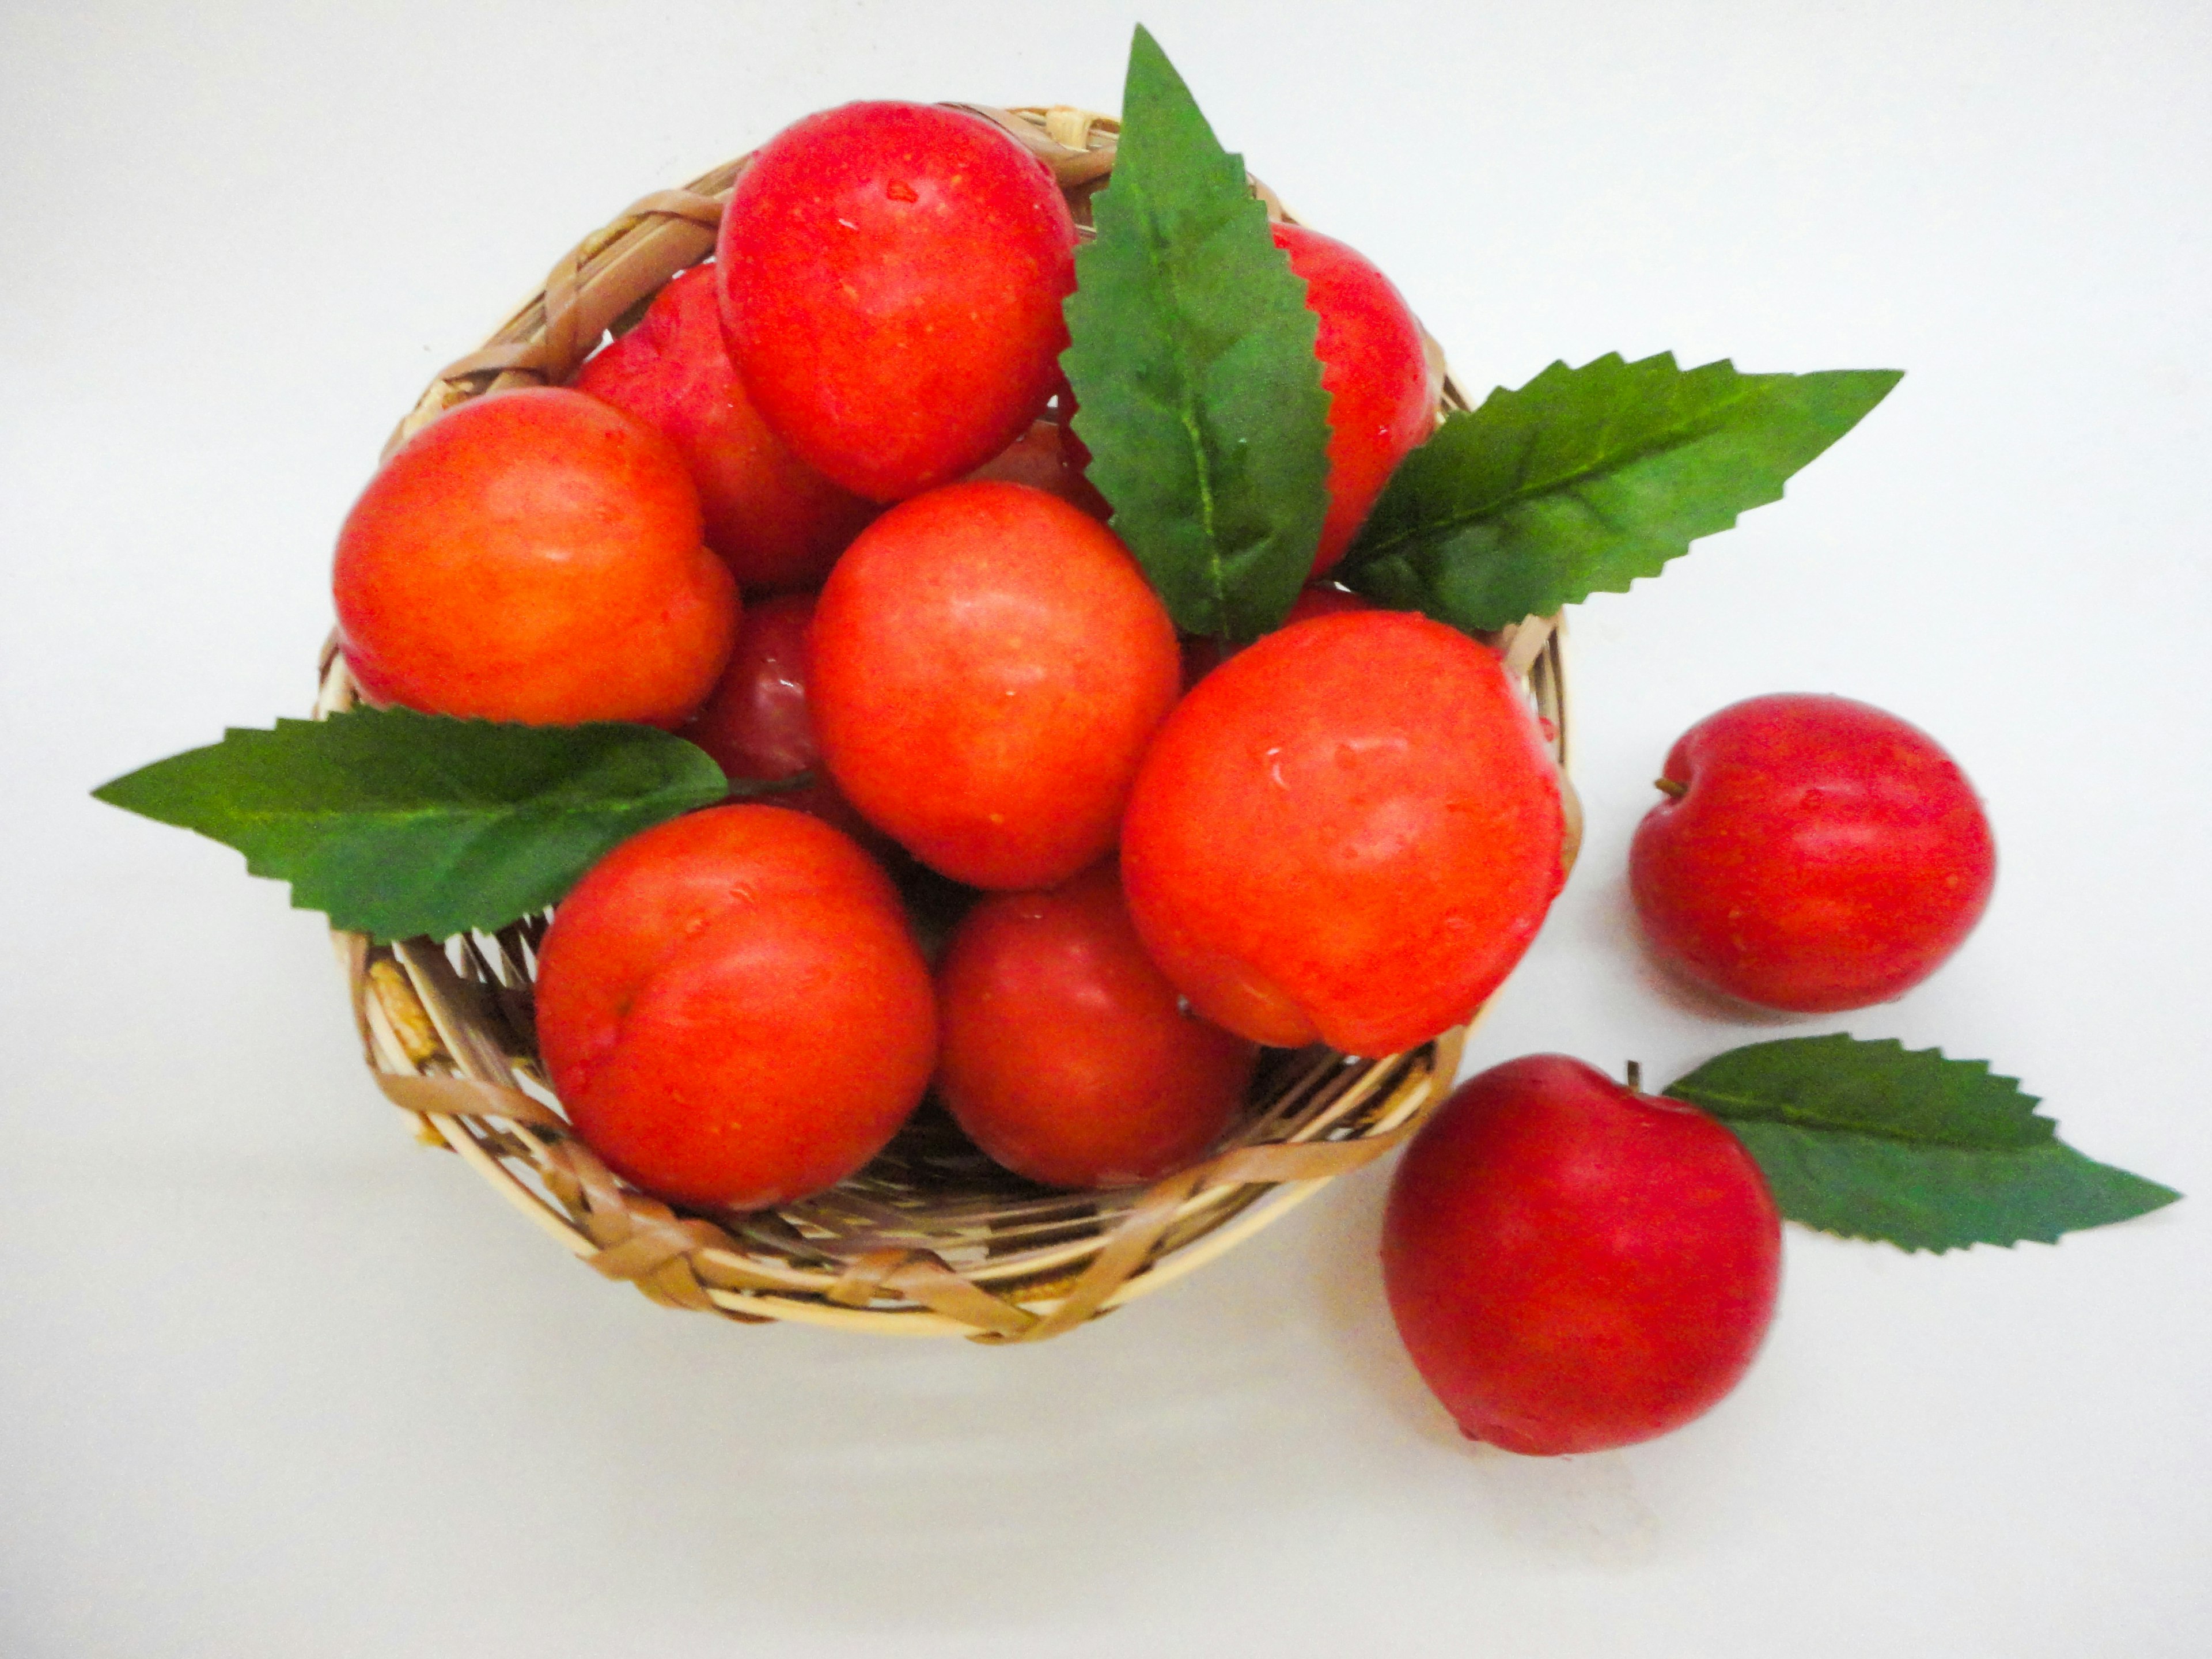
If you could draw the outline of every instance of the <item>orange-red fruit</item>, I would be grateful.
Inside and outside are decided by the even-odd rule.
[[[1722,1123],[1674,1100],[1632,1093],[1579,1060],[1540,1054],[1506,1062],[1464,1083],[1413,1139],[1395,1175],[1382,1234],[1382,1259],[1392,1314],[1417,1370],[1468,1436],[1528,1455],[1583,1453],[1639,1443],[1689,1423],[1729,1394],[1751,1364],[1771,1322],[1779,1286],[1782,1249],[1778,1212],[1757,1162]]]
[[[1419,323],[1389,279],[1360,253],[1340,242],[1304,227],[1278,222],[1271,227],[1275,243],[1287,252],[1292,270],[1307,283],[1307,304],[1320,318],[1316,352],[1322,363],[1322,386],[1331,397],[1328,509],[1313,568],[1317,575],[1340,560],[1398,463],[1432,432],[1441,380],[1427,358]]]
[[[1155,1179],[1195,1159],[1224,1129],[1243,1100],[1257,1055],[1253,1044],[1180,1010],[1178,994],[1146,954],[1128,919],[1115,867],[1109,861],[1051,891],[994,895],[977,904],[956,928],[936,972],[942,1042],[936,1091],[972,1139],[999,1164],[1043,1183],[1075,1188],[1124,1185]]]
[[[739,617],[738,592],[727,570],[702,544],[698,498],[680,455],[666,439],[632,416],[576,391],[542,388],[486,396],[456,407],[415,435],[377,473],[349,513],[338,538],[333,581],[342,641],[350,670],[370,701],[453,715],[554,724],[615,719],[672,726],[691,714],[712,687],[731,651]]]
[[[683,454],[700,495],[706,544],[721,557],[745,591],[781,591],[817,587],[838,554],[876,512],[875,505],[842,489],[797,459],[760,418],[728,361],[719,319],[717,274],[710,264],[682,272],[659,293],[638,325],[588,360],[571,384],[631,414],[667,435]]]
[[[1067,343],[1060,302],[1073,288],[1074,223],[1051,173],[1006,132],[976,117],[937,106],[863,101],[806,117],[769,140],[736,181],[718,240],[723,321],[732,361],[765,418],[804,461],[846,488],[876,501],[896,501],[963,476],[1009,445],[1045,405],[1060,380],[1056,358]]]
[[[1121,868],[1133,916],[1151,954],[1202,1015],[1261,1042],[1288,1046],[1319,1040],[1344,1051],[1377,1055],[1415,1045],[1469,1018],[1526,950],[1562,881],[1560,792],[1531,712],[1494,650],[1414,613],[1369,610],[1323,617],[1267,635],[1209,673],[1165,721],[1144,762],[1124,821]]]
[[[1172,624],[1134,562],[1111,532],[1064,501],[1018,483],[980,483],[949,486],[888,511],[849,547],[819,597],[811,637],[810,700],[823,755],[835,780],[861,812],[928,866],[970,885],[1011,890],[1051,886],[1087,867],[1110,849],[1143,750],[1178,694],[1179,656]]]
[[[544,1058],[580,1135],[617,1172],[646,1190],[691,1206],[752,1208],[793,1200],[839,1182],[873,1157],[921,1100],[935,1060],[935,1012],[929,977],[890,881],[848,837],[805,813],[748,804],[690,814],[630,839],[600,861],[560,905],[540,952],[536,1014]]]

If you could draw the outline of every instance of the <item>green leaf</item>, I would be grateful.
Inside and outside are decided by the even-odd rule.
[[[1984,1149],[2027,1146],[2052,1139],[2057,1125],[2036,1112],[2037,1098],[2021,1092],[2016,1080],[1992,1074],[1987,1061],[1948,1059],[1938,1049],[1908,1051],[1894,1039],[1861,1040],[1842,1033],[1758,1042],[1723,1054],[1678,1080],[1665,1091],[1734,1123],[1769,1119],[1814,1129],[1859,1132],[1934,1145]]]
[[[1123,126],[1110,183],[1093,201],[1097,237],[1077,252],[1078,290],[1066,303],[1071,343],[1061,359],[1079,407],[1073,426],[1092,455],[1087,475],[1115,508],[1112,526],[1135,555],[1177,624],[1187,632],[1248,641],[1280,623],[1310,573],[1327,506],[1328,398],[1316,350],[1317,320],[1285,254],[1273,244],[1263,205],[1249,192],[1241,158],[1224,153],[1181,79],[1150,34],[1139,26],[1133,41],[1124,94]]]
[[[159,761],[93,791],[97,799],[158,821],[194,830],[244,852],[251,873],[291,882],[295,906],[325,910],[336,926],[386,939],[493,928],[552,904],[608,849],[655,823],[762,786],[732,785],[711,758],[694,745],[653,727],[609,722],[569,726],[511,725],[363,708],[320,721],[281,719],[272,731],[231,728],[219,743]]]
[[[1684,372],[1664,353],[1632,364],[1612,354],[1574,370],[1556,362],[1519,391],[1496,390],[1476,410],[1455,413],[1396,470],[1338,572],[1340,580],[1391,606],[1419,610],[1469,631],[1497,629],[1657,574],[1693,539],[1732,527],[1741,511],[1781,499],[1785,481],[1852,428],[1902,377],[1891,370],[1743,374],[1725,360]]]
[[[1976,1243],[2055,1243],[2063,1233],[2125,1219],[2177,1200],[2179,1192],[2088,1158],[2056,1139],[2057,1124],[2036,1111],[2038,1101],[1982,1061],[1946,1059],[1939,1050],[1908,1051],[1894,1040],[1862,1041],[1838,1034],[1749,1044],[1707,1061],[1663,1091],[1726,1121],[1757,1158],[1785,1217],[1826,1231],[1937,1252]]]

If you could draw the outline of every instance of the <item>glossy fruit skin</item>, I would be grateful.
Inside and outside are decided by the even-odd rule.
[[[941,1049],[936,1091],[963,1129],[995,1161],[1034,1180],[1061,1188],[1102,1188],[1148,1182],[1192,1162],[1219,1136],[1242,1104],[1257,1057],[1255,1045],[1180,1010],[1178,994],[1146,954],[1127,915],[1116,870],[1110,860],[1048,892],[995,894],[975,905],[954,932],[937,969]]]
[[[892,844],[847,801],[823,766],[808,698],[807,638],[816,604],[815,594],[774,594],[747,605],[731,660],[699,713],[678,733],[707,751],[732,780],[779,781],[808,772],[813,778],[805,787],[777,793],[764,803],[808,812],[854,836],[871,855],[881,857]]]
[[[487,395],[456,407],[416,434],[376,474],[347,516],[336,550],[334,590],[343,647],[356,679],[371,702],[453,715],[550,724],[615,719],[673,727],[696,708],[720,674],[736,636],[741,602],[728,570],[703,546],[696,494],[678,452],[644,423],[579,392],[550,388]]]
[[[1316,352],[1323,365],[1322,386],[1331,395],[1328,509],[1313,568],[1316,576],[1340,561],[1398,463],[1433,431],[1442,377],[1428,359],[1419,325],[1399,292],[1379,269],[1351,247],[1304,227],[1279,222],[1270,226],[1276,245],[1287,252],[1293,272],[1307,281],[1307,304],[1320,318]]]
[[[668,437],[683,454],[699,494],[706,541],[749,594],[817,587],[841,550],[875,514],[877,506],[837,487],[795,458],[757,412],[728,361],[719,319],[719,275],[710,264],[683,271],[662,289],[636,326],[589,359],[571,382],[574,387],[635,415]]]
[[[1206,675],[1164,725],[1144,761],[1123,825],[1121,868],[1133,918],[1151,954],[1202,1015],[1261,1043],[1291,1046],[1318,1040],[1346,1052],[1376,1056],[1413,1046],[1468,1018],[1520,958],[1564,880],[1560,790],[1530,710],[1492,649],[1415,613],[1372,610],[1325,616],[1267,635]]]
[[[1058,356],[1068,342],[1060,306],[1074,284],[1073,218],[1050,173],[1009,136],[976,117],[935,106],[864,101],[805,117],[763,145],[736,182],[718,240],[723,324],[732,359],[763,415],[800,459],[848,490],[878,501],[897,501],[967,474],[1018,437],[1059,385]]]
[[[824,761],[842,789],[863,814],[933,869],[974,886],[1007,890],[1051,887],[1089,866],[1111,848],[1139,758],[1177,695],[1179,659],[1173,626],[1133,558],[1107,528],[1060,499],[1019,484],[989,482],[948,486],[888,511],[849,547],[819,597],[810,641],[810,698]]]
[[[649,1193],[691,1206],[745,1209],[791,1201],[842,1181],[879,1151],[921,1098],[935,1060],[935,1009],[928,975],[889,879],[849,838],[803,812],[744,804],[687,815],[624,842],[594,867],[558,908],[540,952],[536,1013],[543,1056],[580,1136],[617,1172]]]
[[[1590,1067],[1561,1054],[1539,1054],[1506,1062],[1462,1084],[1417,1134],[1398,1164],[1386,1208],[1381,1254],[1392,1314],[1417,1370],[1468,1436],[1525,1455],[1598,1451],[1646,1440],[1689,1423],[1729,1394],[1751,1364],[1771,1322],[1781,1278],[1780,1218],[1759,1169],[1739,1140],[1716,1120],[1674,1101],[1632,1093]]]
[[[1638,826],[1631,848],[1630,888],[1649,945],[1659,960],[1705,988],[1767,1008],[1813,1013],[1855,1009],[1895,998],[1931,974],[1967,937],[1984,910],[1995,883],[1996,848],[1985,813],[1962,770],[1927,734],[1881,709],[1837,696],[1783,693],[1736,702],[1698,723],[1672,747],[1662,775],[1685,791],[1655,805]]]

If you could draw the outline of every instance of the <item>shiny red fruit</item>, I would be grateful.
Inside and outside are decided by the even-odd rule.
[[[1964,941],[1984,910],[1995,882],[1996,848],[1984,812],[1963,771],[1926,733],[1882,710],[1840,696],[1790,693],[1754,698],[1726,708],[1691,728],[1668,755],[1660,787],[1669,795],[1645,816],[1631,846],[1630,886],[1646,938],[1658,959],[1701,986],[1760,1006],[1808,1013],[1855,1009],[1897,997],[1933,972]]]
[[[580,1136],[616,1171],[649,1193],[702,1207],[753,1208],[793,1200],[843,1180],[876,1153],[919,1103],[935,1061],[935,1007],[929,976],[891,883],[852,840],[811,817],[776,807],[744,804],[689,814],[631,838],[600,860],[560,904],[540,951],[535,1012],[544,1061]]]
[[[862,101],[809,116],[785,129],[757,153],[734,185],[717,241],[723,325],[732,360],[762,414],[801,459],[844,488],[878,501],[898,501],[963,476],[1010,445],[1042,410],[1060,382],[1057,358],[1068,342],[1060,302],[1074,286],[1075,225],[1051,173],[1008,135],[979,118],[939,106]]]
[[[1526,1455],[1583,1453],[1635,1443],[1682,1426],[1721,1401],[1747,1370],[1771,1321],[1781,1278],[1779,1216],[1757,1163],[1723,1124],[1685,1104],[1630,1091],[1577,1060],[1546,1054],[1506,1062],[1464,1083],[1419,1133],[1398,1164],[1386,1209],[1382,1249],[1386,1287],[1396,1325],[1417,1370],[1467,1436]]]
[[[591,358],[572,380],[574,387],[621,408],[667,435],[683,455],[699,492],[706,540],[748,593],[817,587],[842,550],[878,508],[841,489],[797,459],[762,420],[728,361],[719,322],[716,271],[706,264],[682,273],[660,291],[637,326]]]
[[[1339,562],[1399,462],[1433,431],[1441,379],[1427,357],[1420,326],[1401,295],[1382,272],[1354,249],[1304,227],[1278,222],[1271,227],[1276,245],[1286,251],[1292,270],[1307,283],[1307,304],[1320,317],[1316,353],[1323,366],[1322,386],[1330,395],[1328,489],[1329,500],[1312,572],[1318,575]]]
[[[988,482],[949,485],[887,511],[847,551],[820,595],[810,637],[810,700],[824,760],[842,790],[867,818],[937,871],[974,886],[1015,891],[1057,884],[1096,862],[1112,848],[1140,758],[1177,695],[1179,660],[1172,623],[1133,557],[1107,527],[1060,499],[1021,484]]]
[[[957,927],[936,971],[942,1047],[936,1089],[945,1104],[977,1146],[1002,1165],[1047,1184],[1073,1188],[1121,1186],[1152,1180],[1196,1159],[1224,1130],[1241,1104],[1256,1060],[1255,1046],[1182,1010],[1176,992],[1145,953],[1128,918],[1117,873],[1110,860],[1053,890],[994,895],[977,904]]]
[[[679,734],[708,752],[732,780],[779,781],[811,773],[806,786],[763,798],[768,803],[808,812],[851,836],[873,855],[892,851],[891,843],[847,801],[823,766],[808,698],[807,637],[816,604],[815,594],[771,595],[747,605],[729,664],[705,704]]]
[[[1561,793],[1531,711],[1494,649],[1416,613],[1367,610],[1320,617],[1267,635],[1205,676],[1169,716],[1146,756],[1123,821],[1121,866],[1132,914],[1151,954],[1202,1015],[1261,1043],[1291,1047],[1318,1040],[1347,1052],[1378,1056],[1419,1043],[1468,1018],[1529,945],[1563,879]]]
[[[731,651],[742,607],[728,569],[703,546],[697,493],[678,449],[645,423],[594,398],[566,388],[530,388],[482,397],[457,406],[415,434],[378,471],[349,514],[338,538],[332,581],[343,652],[367,698],[435,714],[543,724],[623,720],[672,727],[687,719],[711,690]]]

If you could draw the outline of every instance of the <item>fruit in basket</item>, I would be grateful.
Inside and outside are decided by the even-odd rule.
[[[1004,449],[1040,414],[1060,380],[1057,356],[1068,342],[1060,303],[1075,285],[1073,219],[1051,173],[1009,136],[980,118],[938,106],[860,101],[802,118],[763,145],[736,181],[718,239],[722,318],[732,359],[763,415],[801,459],[847,489],[875,501],[896,501],[963,476]]]
[[[1718,1402],[1748,1370],[1771,1320],[1780,1279],[1780,1218],[1756,1162],[1726,1127],[1690,1106],[1632,1091],[1570,1057],[1543,1054],[1506,1062],[1464,1083],[1420,1130],[1398,1164],[1386,1208],[1381,1250],[1390,1308],[1415,1367],[1467,1435],[1522,1454],[1583,1453],[1638,1443],[1683,1425]]]
[[[1284,627],[1322,616],[1375,608],[1372,602],[1356,593],[1324,581],[1310,584],[1302,590],[1284,619]],[[1186,691],[1238,648],[1218,637],[1191,635],[1182,640],[1183,686]]]
[[[1033,422],[1019,439],[969,476],[972,481],[1000,481],[1028,484],[1059,496],[1104,523],[1111,519],[1111,507],[1085,477],[1083,469],[1085,463],[1080,443],[1066,427],[1054,420],[1042,419]]]
[[[453,409],[414,435],[379,471],[348,515],[338,538],[333,584],[342,643],[355,678],[370,701],[444,714],[549,724],[618,720],[673,727],[690,714],[713,686],[732,649],[741,608],[731,574],[703,545],[697,495],[676,447],[635,418],[576,391],[543,388],[483,397]]]
[[[1143,763],[1123,825],[1122,869],[1133,916],[1150,952],[1201,1015],[1264,1044],[1296,1045],[1318,1040],[1356,1054],[1384,1054],[1419,1043],[1468,1018],[1522,956],[1563,881],[1561,794],[1533,715],[1493,648],[1412,613],[1365,610],[1320,617],[1266,636],[1207,674],[1168,719]]]
[[[1023,485],[988,482],[951,485],[893,507],[848,548],[820,595],[811,630],[810,696],[823,758],[835,781],[863,814],[933,869],[975,886],[1016,890],[1052,885],[1085,869],[1110,849],[1139,759],[1179,691],[1179,657],[1173,626],[1135,563],[1109,530],[1059,498]]]
[[[843,490],[797,459],[762,420],[729,363],[720,325],[717,273],[704,264],[679,274],[656,296],[636,326],[592,357],[571,380],[574,387],[625,410],[665,434],[682,453],[700,495],[706,543],[723,559],[746,592],[818,587],[837,555],[877,511],[875,505]]]
[[[811,813],[853,836],[873,854],[888,850],[890,843],[845,799],[823,767],[808,697],[807,637],[817,601],[812,593],[769,595],[747,605],[730,663],[703,706],[678,734],[706,751],[732,781],[779,781],[811,774],[805,786],[778,793],[770,803]]]
[[[1700,985],[1755,1005],[1797,1012],[1858,1008],[1899,996],[1933,972],[1967,937],[1986,907],[1995,880],[1995,842],[1980,803],[1959,765],[1924,732],[1881,709],[1836,696],[1785,694],[1758,697],[1729,706],[1693,726],[1668,754],[1659,786],[1667,795],[1640,823],[1631,847],[1630,885],[1645,936],[1658,959]]]
[[[1275,244],[1287,253],[1292,270],[1305,281],[1307,303],[1320,319],[1316,350],[1322,363],[1322,386],[1330,394],[1328,489],[1328,502],[1313,568],[1319,575],[1340,559],[1398,464],[1434,430],[1441,377],[1429,362],[1420,326],[1399,292],[1380,269],[1352,247],[1304,226],[1277,222],[1269,227]]]
[[[720,806],[672,821],[627,842],[597,864],[559,907],[539,954],[536,1021],[546,1066],[580,1137],[617,1173],[663,1198],[702,1207],[750,1208],[793,1200],[843,1180],[881,1148],[920,1101],[934,1062],[936,1024],[930,980],[890,882],[850,838],[810,816],[771,805]]]
[[[970,1138],[999,1164],[1044,1183],[1075,1188],[1127,1185],[1153,1179],[1193,1161],[1222,1133],[1241,1104],[1256,1060],[1255,1045],[1181,1009],[1176,992],[1145,953],[1127,913],[1117,872],[1110,860],[1051,891],[995,894],[975,906],[954,931],[937,969],[941,1048],[936,1091]]]

